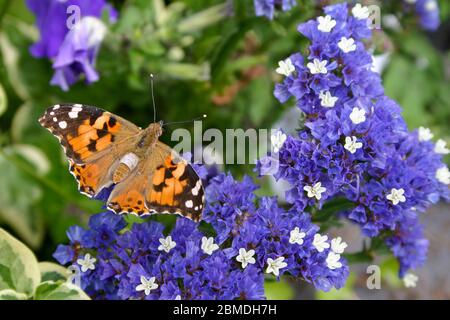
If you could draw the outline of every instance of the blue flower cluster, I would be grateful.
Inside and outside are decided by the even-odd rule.
[[[36,17],[36,23],[40,33],[40,40],[29,49],[34,57],[46,57],[53,60],[54,75],[51,80],[51,84],[60,86],[63,90],[68,90],[69,86],[73,84],[83,75],[88,83],[97,81],[100,77],[94,67],[99,48],[107,30],[106,26],[100,19],[104,12],[108,11],[111,22],[116,20],[117,12],[104,0],[70,0],[66,1],[54,0],[26,0],[27,5]]]
[[[264,16],[270,19],[273,19],[276,10],[289,11],[293,7],[297,5],[297,0],[254,0],[255,14],[258,16]]]
[[[358,4],[350,9],[346,3],[325,7],[325,15],[300,25],[297,30],[311,41],[307,58],[298,53],[281,62],[277,72],[285,76],[284,82],[276,85],[274,94],[282,104],[292,97],[304,115],[303,126],[296,136],[288,136],[279,153],[273,154],[261,160],[258,166],[260,173],[264,174],[276,164],[278,169],[274,174],[275,178],[288,181],[292,187],[286,194],[287,201],[291,203],[294,211],[301,212],[308,207],[320,208],[326,201],[339,197],[344,197],[353,203],[353,208],[345,213],[348,218],[359,225],[365,235],[371,237],[382,235],[401,263],[401,277],[410,268],[417,268],[425,259],[427,245],[418,226],[418,215],[441,198],[449,199],[449,173],[442,161],[442,155],[449,152],[442,140],[435,144],[431,140],[432,136],[428,129],[422,128],[418,131],[409,132],[401,114],[401,108],[392,100],[385,96],[379,75],[372,71],[372,57],[364,45],[371,39],[371,31],[368,26],[369,9]]]
[[[219,174],[211,179],[206,189],[206,206],[203,219],[210,223],[208,231],[200,231],[200,225],[179,216],[173,229],[169,230],[151,218],[129,226],[121,216],[108,212],[91,216],[88,230],[75,226],[68,230],[70,245],[59,245],[54,256],[63,266],[69,264],[81,268],[81,286],[94,299],[264,299],[264,277],[273,274],[276,278],[284,274],[310,282],[317,288],[323,290],[342,287],[348,275],[348,267],[344,258],[340,256],[347,245],[339,239],[328,240],[327,236],[318,234],[319,227],[312,224],[308,215],[287,212],[280,208],[274,198],[257,198],[254,193],[256,187],[248,177],[241,182],[235,181],[231,175]]]
[[[439,5],[437,0],[403,0],[404,4],[407,10],[413,10],[417,16],[420,24],[425,30],[434,31],[439,27],[440,23],[440,19],[439,15],[440,15]]]

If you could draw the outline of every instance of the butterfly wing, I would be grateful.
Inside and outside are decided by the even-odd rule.
[[[78,182],[80,192],[91,197],[97,194],[105,187],[111,184],[114,168],[118,165],[116,157],[121,150],[124,154],[130,150],[129,140],[138,135],[140,131],[138,127],[122,118],[96,107],[78,104],[58,104],[49,108],[39,120],[40,124],[57,137],[64,149],[65,153],[69,160],[70,170]]]
[[[166,213],[177,213],[196,221],[200,220],[204,205],[204,192],[202,182],[192,166],[183,158],[172,149],[159,141],[155,147],[154,153],[158,160],[153,161],[158,164],[151,175],[150,183],[147,187],[146,194],[146,203],[149,208],[157,212]]]
[[[191,165],[168,146],[158,141],[155,146],[149,151],[149,155],[142,164],[142,168],[137,170],[124,181],[114,188],[108,200],[108,208],[117,213],[133,213],[139,215],[159,213],[179,214],[195,221],[199,221],[203,210],[204,202],[204,192],[201,180]]]

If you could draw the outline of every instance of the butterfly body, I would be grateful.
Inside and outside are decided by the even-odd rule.
[[[141,129],[130,122],[116,115],[95,107],[77,104],[67,104],[51,106],[38,121],[58,138],[69,160],[70,171],[78,182],[80,192],[90,197],[97,197],[103,189],[115,185],[107,201],[107,208],[116,213],[130,213],[140,215],[156,213],[176,213],[198,221],[203,208],[204,194],[201,181],[192,166],[172,149],[159,141],[162,131],[162,122],[151,123],[146,129]]]

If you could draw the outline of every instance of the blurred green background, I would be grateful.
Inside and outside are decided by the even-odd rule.
[[[156,95],[158,118],[167,122],[188,120],[204,113],[209,114],[202,127],[223,129],[229,128],[269,128],[294,106],[279,104],[272,94],[274,84],[281,79],[274,71],[278,61],[297,51],[304,51],[307,44],[296,30],[298,24],[322,13],[319,6],[332,1],[298,1],[299,5],[289,12],[279,14],[273,21],[254,16],[253,1],[234,1],[234,16],[230,5],[233,1],[205,0],[164,1],[160,0],[111,1],[120,14],[118,22],[112,25],[98,57],[97,67],[101,80],[88,86],[82,80],[66,92],[49,84],[53,72],[50,60],[33,58],[28,51],[30,46],[40,36],[34,24],[34,18],[23,1],[0,0],[0,226],[11,232],[33,249],[40,260],[49,260],[58,243],[66,242],[65,232],[68,226],[75,224],[85,225],[90,215],[100,211],[102,204],[79,194],[74,181],[67,169],[67,164],[57,140],[39,126],[37,119],[49,105],[64,102],[75,102],[98,106],[114,112],[143,127],[153,120],[149,78],[150,72],[156,75]],[[374,54],[385,54],[384,83],[388,95],[397,100],[404,109],[404,116],[411,129],[421,126],[430,127],[436,136],[450,141],[450,3],[446,0],[440,0],[442,25],[438,32],[428,33],[421,30],[412,18],[405,17],[399,18],[401,28],[391,28],[382,21],[382,29],[375,32],[373,44]],[[285,298],[300,297],[288,283],[268,283],[268,298]],[[357,277],[351,276],[348,287],[338,294],[319,295],[323,298],[331,297],[352,298]],[[401,16],[401,4],[381,5],[383,17],[392,15]],[[252,172],[253,165],[227,167],[237,176]],[[392,287],[398,286],[397,280],[390,280]],[[386,261],[387,270],[396,269]],[[162,139],[169,143],[167,134]],[[271,187],[265,184],[264,191]]]

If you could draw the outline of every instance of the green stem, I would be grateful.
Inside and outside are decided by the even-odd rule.
[[[3,19],[9,8],[12,3],[12,0],[5,0],[3,4],[0,9],[0,28],[3,20]]]

